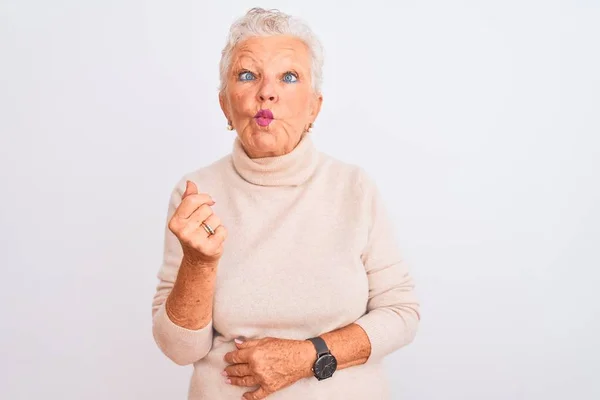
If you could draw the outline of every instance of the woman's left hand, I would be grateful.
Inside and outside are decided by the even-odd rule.
[[[296,382],[302,378],[312,376],[311,368],[316,358],[315,350],[311,342],[306,340],[291,340],[268,337],[263,339],[247,340],[241,343],[236,342],[237,349],[224,355],[224,360],[230,364],[224,371],[227,375],[226,381],[233,385],[248,387],[259,386],[257,390],[245,393],[243,398],[247,400],[255,400],[264,399],[269,395]]]

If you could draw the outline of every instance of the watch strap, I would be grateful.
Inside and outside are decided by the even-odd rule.
[[[318,356],[322,356],[320,355],[325,354],[331,353],[327,346],[325,341],[320,337],[314,337],[314,338],[307,339],[312,342],[317,352]]]

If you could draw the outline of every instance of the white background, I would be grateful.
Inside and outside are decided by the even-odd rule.
[[[182,175],[229,153],[232,139],[217,103],[218,61],[230,23],[252,6],[276,7],[307,20],[323,41],[327,53],[323,109],[313,134],[321,150],[362,166],[375,178],[386,198],[407,259],[411,263],[422,303],[422,324],[415,342],[386,359],[395,399],[515,400],[520,399],[599,399],[600,321],[599,277],[600,255],[600,7],[596,1],[362,1],[358,2],[294,1],[213,1],[54,1],[0,0],[0,216],[1,220],[0,399],[185,399],[191,367],[178,367],[159,352],[151,336],[151,303],[161,258],[163,229],[170,190]]]

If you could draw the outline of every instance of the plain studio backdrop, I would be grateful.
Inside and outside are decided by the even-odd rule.
[[[599,277],[600,257],[600,10],[596,1],[369,1],[336,3],[321,1],[213,1],[45,1],[1,0],[0,5],[0,201],[2,270],[0,350],[0,399],[32,399],[185,399],[191,367],[178,367],[158,351],[151,334],[151,305],[162,255],[163,230],[170,191],[181,175],[218,159],[230,151],[234,133],[228,131],[217,100],[218,63],[229,25],[252,6],[274,7],[306,19],[325,45],[324,104],[313,133],[320,150],[364,167],[376,181],[384,195],[398,233],[399,244],[411,266],[422,305],[422,321],[416,341],[385,359],[395,399],[511,400],[516,399],[599,399],[600,321]]]

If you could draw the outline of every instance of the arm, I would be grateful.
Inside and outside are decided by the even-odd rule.
[[[198,301],[194,311],[193,297],[186,295],[185,291],[194,292],[193,285],[182,284],[183,279],[174,279],[165,276],[161,280],[153,300],[153,322],[152,330],[155,341],[162,352],[175,363],[179,365],[189,365],[203,358],[211,350],[213,336],[211,311],[207,310],[209,304],[212,309],[212,299],[213,287],[204,293],[199,293],[194,296]],[[200,280],[202,275],[207,276],[207,280],[213,284],[216,273],[209,269],[192,271],[193,267],[187,267],[183,259],[181,267],[163,264],[160,274],[163,275],[181,272],[181,274],[194,276],[196,282]],[[182,290],[174,290],[177,286],[185,288]]]
[[[184,258],[179,269],[176,281],[166,301],[165,307],[166,313],[170,320],[179,326],[191,330],[198,330],[207,326],[212,320],[212,314],[214,290],[217,266],[203,266],[191,263]]]
[[[362,173],[361,187],[364,201],[363,214],[367,217],[368,237],[362,256],[369,284],[369,299],[367,305],[367,313],[353,323],[339,329],[319,335],[323,339],[338,362],[338,370],[365,363],[369,360],[379,360],[388,354],[411,342],[415,335],[420,318],[419,305],[413,291],[414,284],[407,267],[403,261],[395,241],[393,230],[388,218],[381,195],[374,184]],[[304,346],[303,354],[305,377],[312,376],[311,368],[315,357],[313,344],[308,342]]]
[[[332,354],[336,357],[338,370],[365,363],[368,359],[371,351],[371,345],[368,337],[365,331],[357,324],[350,324],[345,327],[320,335],[327,345]],[[313,345],[309,341],[308,352],[310,361],[311,359],[310,368],[315,358],[315,350]],[[309,369],[306,376],[312,376],[312,371]]]
[[[213,336],[212,323],[212,311],[215,279],[218,260],[207,261],[188,256],[194,252],[188,251],[185,256],[180,240],[170,229],[172,220],[184,198],[192,194],[199,198],[198,192],[181,194],[182,189],[175,189],[171,196],[167,219],[168,223],[165,230],[164,257],[158,276],[160,280],[153,302],[152,312],[153,316],[153,335],[158,346],[165,355],[179,365],[190,364],[204,357],[211,348]],[[188,211],[195,207],[191,200],[185,200],[189,206]],[[185,218],[182,218],[180,227],[184,226]]]
[[[303,378],[308,378],[313,376],[312,368],[316,358],[314,345],[309,340],[295,340],[267,337],[267,338],[247,340],[243,342],[236,340],[236,350],[226,353],[223,359],[230,364],[222,373],[227,376],[227,383],[245,387],[260,386],[255,390],[244,394],[243,399],[250,400],[261,400],[269,395],[290,385]],[[370,346],[369,340],[362,328],[355,324],[351,324],[345,327],[321,335],[336,358],[338,363],[338,369],[346,368],[366,362],[369,356]]]
[[[413,291],[414,283],[407,266],[399,252],[392,226],[386,211],[383,200],[376,186],[363,174],[362,185],[365,201],[364,212],[369,218],[368,223],[369,229],[368,240],[362,255],[362,259],[369,280],[369,300],[367,306],[367,313],[354,322],[362,327],[369,339],[371,346],[370,360],[378,360],[398,349],[410,343],[415,337],[420,319],[420,309],[418,301]]]

